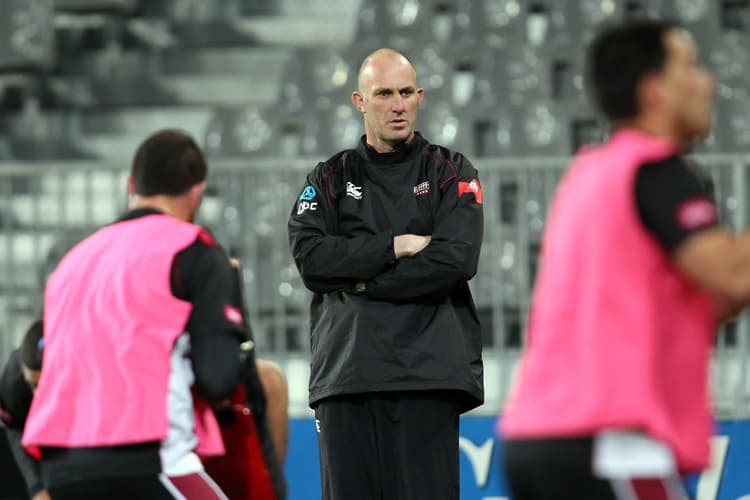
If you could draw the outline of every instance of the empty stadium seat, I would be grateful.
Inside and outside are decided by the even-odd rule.
[[[3,14],[0,18],[0,70],[44,71],[50,69],[55,62],[53,27],[54,0],[4,0],[3,5]]]
[[[271,153],[273,146],[272,141],[275,125],[274,115],[268,110],[254,106],[249,106],[242,108],[232,108],[228,107],[216,108],[213,115],[206,127],[204,146],[206,154],[213,156],[243,156],[252,155],[263,156]]]

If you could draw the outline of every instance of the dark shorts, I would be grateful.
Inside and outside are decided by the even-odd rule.
[[[687,496],[678,476],[662,478],[633,478],[621,480],[607,480],[595,477],[592,471],[592,458],[593,438],[572,438],[564,439],[509,440],[504,443],[504,466],[512,500],[686,500]]]
[[[319,445],[322,492],[322,500],[457,500],[459,496],[459,405],[456,393],[448,391],[376,393],[329,398],[321,401],[314,407]]]
[[[172,500],[176,498],[164,483],[165,477],[158,475],[148,475],[146,476],[124,476],[108,478],[84,479],[77,481],[72,481],[65,484],[51,487],[49,491],[51,497],[57,500],[130,500],[138,498],[153,500]]]
[[[55,500],[77,499],[96,500],[131,500],[138,499],[161,500],[226,500],[227,498],[205,471],[181,476],[167,477],[162,474],[157,475],[114,477],[75,481],[51,488],[50,493]]]

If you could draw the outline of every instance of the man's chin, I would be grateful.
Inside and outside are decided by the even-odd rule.
[[[414,131],[410,128],[405,127],[403,130],[393,130],[386,139],[390,142],[395,143],[407,141],[411,136]]]

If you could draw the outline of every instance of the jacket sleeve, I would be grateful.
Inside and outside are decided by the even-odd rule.
[[[9,428],[22,431],[30,408],[33,396],[33,392],[24,378],[21,367],[18,350],[12,352],[0,377],[0,419]]]
[[[30,498],[36,495],[42,488],[40,465],[34,458],[27,454],[21,443],[21,439],[26,418],[31,405],[33,394],[22,374],[18,351],[16,350],[10,355],[0,380],[0,418],[6,426],[5,430],[10,448],[16,463],[24,478]]]
[[[193,306],[186,328],[190,336],[190,359],[194,374],[196,391],[209,402],[220,401],[231,396],[244,378],[246,356],[241,347],[244,337],[245,320],[241,315],[241,307],[233,293],[235,274],[225,254],[218,248],[197,243],[181,253],[175,261],[181,272],[181,278],[184,282],[184,296]]]
[[[28,455],[21,443],[22,431],[9,428],[6,430],[9,446],[17,466],[24,479],[29,497],[33,497],[43,489],[43,486],[40,463],[32,457]]]
[[[453,289],[469,281],[476,274],[483,234],[482,192],[476,170],[466,158],[456,152],[452,159],[457,171],[456,176],[445,182],[431,242],[426,248],[414,256],[400,259],[397,264],[367,282],[365,294],[372,299],[387,301],[403,301],[446,297]]]
[[[323,163],[307,177],[307,183],[293,206],[288,225],[290,251],[305,285],[313,292],[322,293],[351,288],[353,282],[367,280],[379,274],[395,261],[393,246],[393,235],[391,231],[350,235],[340,235],[338,229],[338,219],[335,200],[327,177],[321,174]]]

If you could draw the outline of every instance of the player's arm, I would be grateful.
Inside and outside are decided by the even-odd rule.
[[[635,185],[635,193],[639,214],[644,225],[670,255],[673,263],[683,275],[713,295],[719,318],[724,318],[735,313],[743,305],[750,300],[750,235],[746,233],[739,236],[719,225],[717,208],[705,191],[700,179],[692,172],[691,167],[678,157],[673,157],[664,161],[645,165],[637,173]]]
[[[241,346],[244,341],[245,326],[240,307],[234,296],[234,272],[227,257],[215,243],[209,245],[204,242],[213,240],[209,238],[197,242],[178,255],[173,266],[172,287],[176,296],[190,302],[193,308],[186,327],[190,337],[191,348],[190,355],[195,378],[195,387],[198,393],[210,402],[223,401],[231,395],[245,376],[246,356]]]
[[[352,235],[340,235],[338,229],[338,217],[335,203],[328,180],[320,173],[320,166],[307,177],[307,182],[294,203],[288,223],[289,242],[292,256],[305,285],[314,292],[324,293],[351,287],[351,282],[369,279],[381,272],[395,261],[394,236],[390,231]],[[412,250],[401,248],[411,242],[400,239],[398,251]]]
[[[457,287],[464,284],[473,277],[477,269],[483,234],[483,223],[482,192],[476,169],[461,154],[456,154],[452,160],[457,169],[457,176],[442,186],[442,198],[436,217],[436,223],[430,242],[424,249],[412,256],[400,259],[396,264],[365,283],[365,294],[370,298],[387,301],[404,301],[425,298],[438,298],[446,296]]]
[[[722,228],[716,227],[693,235],[686,239],[673,253],[673,261],[685,276],[712,294],[717,310],[717,315],[721,319],[732,317],[750,301],[750,232],[746,231],[740,235],[736,235]]]
[[[33,396],[31,389],[23,376],[18,351],[14,351],[11,355],[0,378],[0,417],[5,425],[8,442],[15,461],[24,479],[30,497],[33,498],[43,490],[40,464],[26,452],[21,443],[23,430]]]

